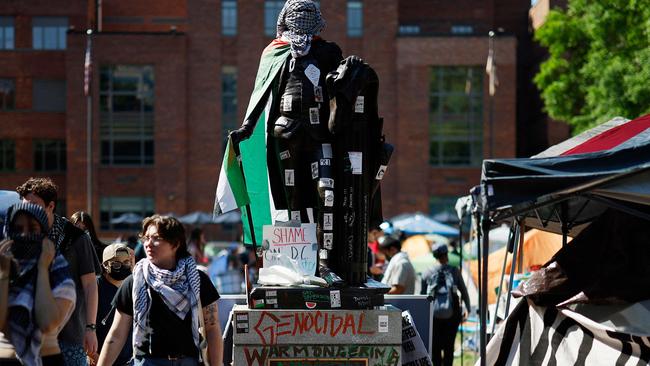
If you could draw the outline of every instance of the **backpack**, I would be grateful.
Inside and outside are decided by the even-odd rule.
[[[431,278],[431,281],[429,285],[429,295],[433,298],[432,302],[434,319],[450,319],[454,314],[454,299],[453,295],[455,290],[454,285],[454,280],[453,275],[449,269],[442,266],[439,270],[435,271]]]

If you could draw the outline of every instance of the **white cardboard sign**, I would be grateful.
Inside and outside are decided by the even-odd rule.
[[[296,261],[305,275],[314,275],[316,271],[318,246],[316,232],[316,224],[301,224],[300,227],[269,225],[263,225],[263,241],[268,244],[268,249],[264,251],[264,267],[269,267],[273,265],[284,265],[287,261],[282,261],[279,257],[279,253]]]

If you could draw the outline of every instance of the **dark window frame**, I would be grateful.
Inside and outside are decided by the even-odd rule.
[[[363,36],[363,2],[359,0],[348,0],[347,4],[346,15],[346,20],[347,36],[353,38],[358,38]]]
[[[64,139],[37,139],[39,140],[33,140],[34,170],[38,172],[65,172],[67,168],[66,143]],[[48,154],[55,154],[54,160],[55,162],[54,167],[48,166]]]
[[[436,66],[431,69],[431,82],[429,96],[429,133],[430,137],[429,164],[435,167],[476,167],[481,165],[483,155],[483,68],[479,66]],[[451,90],[445,87],[458,80],[453,77],[465,74],[465,85],[463,91]],[[453,152],[454,148],[458,150],[467,149],[467,154],[453,155],[445,152],[445,148]],[[466,108],[456,111],[451,110],[454,102],[458,104],[466,104]],[[444,111],[447,106],[450,111]]]
[[[58,51],[65,50],[67,47],[66,37],[69,26],[69,21],[67,17],[34,17],[32,20],[32,48],[37,50]]]
[[[155,75],[153,65],[101,65],[100,70],[100,116],[101,164],[105,166],[152,166],[154,162],[155,144],[154,140],[155,110]],[[116,106],[126,101],[137,104],[137,110],[124,111],[116,110]],[[137,73],[139,68],[139,74],[134,77],[116,77],[115,73]],[[124,149],[128,147],[137,149],[138,153],[124,153]],[[130,90],[124,86],[135,81],[136,85],[134,89]],[[122,150],[122,155],[116,152]]]
[[[237,82],[238,70],[236,66],[223,65],[222,70],[222,88],[221,92],[222,98],[222,111],[221,115],[222,131],[223,140],[226,141],[229,131],[236,129],[238,126],[238,116],[237,109],[238,111],[237,98]]]
[[[264,33],[266,36],[275,38],[277,31],[277,20],[280,13],[284,5],[285,1],[281,0],[264,0]]]
[[[66,80],[46,79],[33,79],[32,84],[32,110],[40,112],[66,112]],[[46,100],[58,100],[59,104],[55,105],[47,102],[41,102],[37,95],[39,91],[39,84],[43,86],[51,88],[54,86],[61,88],[61,90],[55,90],[55,95],[44,96]]]
[[[16,169],[16,156],[15,141],[10,139],[0,139],[0,172],[14,172]]]
[[[15,50],[15,24],[14,17],[8,16],[0,16],[0,50]]]
[[[15,110],[16,94],[16,84],[15,79],[11,78],[0,78],[0,111],[8,111]],[[3,89],[6,85],[9,91],[10,89],[10,93],[4,93]]]
[[[229,37],[236,36],[238,28],[238,9],[237,0],[222,0],[222,35]]]

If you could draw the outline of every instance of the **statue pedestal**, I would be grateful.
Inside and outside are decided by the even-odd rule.
[[[400,310],[390,305],[371,310],[328,310],[250,309],[242,305],[235,305],[232,316],[234,324],[233,345],[233,364],[239,366],[363,366],[401,366],[402,319]]]
[[[339,309],[372,309],[377,306],[384,306],[384,295],[390,290],[389,286],[373,280],[369,280],[364,287],[325,288],[313,286],[307,287],[258,286],[251,291],[251,308],[262,309],[316,309],[320,310]]]

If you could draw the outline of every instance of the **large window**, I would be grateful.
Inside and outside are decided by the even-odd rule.
[[[34,162],[34,169],[37,171],[66,171],[66,144],[64,140],[36,140],[33,142]]]
[[[445,67],[434,67],[431,72],[429,117],[430,123],[430,163],[435,166],[476,166],[481,164],[482,159],[483,99],[483,67]]]
[[[237,0],[222,0],[222,34],[226,36],[235,36],[237,33]]]
[[[15,149],[15,144],[13,140],[0,140],[0,171],[15,171],[15,156],[16,158]]]
[[[66,84],[64,80],[33,80],[32,89],[32,107],[35,111],[58,112],[64,112],[66,105]]]
[[[13,110],[15,107],[15,81],[12,79],[6,79],[0,78],[0,110]]]
[[[151,165],[154,161],[154,70],[152,66],[112,65],[100,67],[100,125],[101,147],[101,163],[107,165]]]
[[[64,17],[34,17],[32,20],[32,31],[33,49],[51,50],[62,50],[66,49],[66,33],[68,29],[68,19]]]
[[[362,1],[354,0],[349,0],[347,3],[347,33],[349,37],[361,37],[363,33],[363,5]]]
[[[14,17],[8,17],[0,16],[0,50],[10,50],[14,49],[15,45],[15,38]]]
[[[153,215],[154,211],[154,199],[151,197],[100,197],[100,226],[102,230],[128,230],[135,231],[141,229],[141,222],[143,218]]]
[[[238,127],[237,112],[237,71],[236,67],[230,66],[224,66],[222,70],[222,135],[225,139],[228,135],[228,131],[234,130]]]
[[[280,13],[284,5],[285,1],[281,0],[265,0],[264,5],[264,27],[265,35],[271,37],[275,37],[277,29],[277,20]]]

